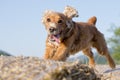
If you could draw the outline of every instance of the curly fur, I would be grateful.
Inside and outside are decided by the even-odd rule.
[[[67,12],[67,10],[69,14],[69,9],[68,9],[64,11],[64,13],[55,12],[53,11],[49,11],[46,13],[44,15],[42,20],[48,33],[48,36],[46,42],[45,56],[43,57],[46,59],[50,59],[54,60],[65,61],[69,55],[71,55],[75,54],[80,51],[84,51],[83,52],[89,59],[89,65],[93,67],[95,66],[95,60],[94,62],[93,52],[91,50],[92,47],[96,48],[99,54],[105,56],[111,68],[115,68],[115,64],[112,58],[109,53],[106,42],[105,41],[103,34],[99,31],[97,29],[95,25],[96,23],[97,18],[95,16],[89,19],[88,22],[75,22],[71,19],[75,16],[72,16],[76,13],[71,14],[71,18],[70,16]],[[50,32],[50,28],[54,28],[55,29],[54,33],[52,33]],[[73,11],[71,12],[76,12],[77,15],[77,11],[75,9],[71,7],[71,8]],[[54,26],[51,26],[51,24],[54,24]],[[57,34],[60,37],[56,37]],[[56,38],[51,38],[51,37],[55,37]]]

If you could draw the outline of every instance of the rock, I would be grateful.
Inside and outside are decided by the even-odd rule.
[[[89,68],[88,65],[82,64],[78,62],[76,63],[77,62],[70,63],[72,62],[64,62],[48,60],[41,59],[37,57],[28,57],[20,56],[16,57],[10,56],[0,56],[0,80],[100,80],[100,77],[95,73],[94,69]]]

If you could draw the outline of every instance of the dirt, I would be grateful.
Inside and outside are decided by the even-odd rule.
[[[96,65],[95,70],[87,66],[89,65],[78,63],[80,62],[64,62],[48,60],[41,59],[37,57],[28,57],[20,56],[16,57],[10,56],[0,56],[0,80],[120,80],[120,65],[117,65],[116,69],[110,69],[108,65]]]

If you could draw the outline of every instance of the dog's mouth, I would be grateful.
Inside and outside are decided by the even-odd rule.
[[[60,39],[60,33],[58,34],[53,35],[55,34],[53,34],[49,35],[49,37],[50,41],[55,42],[59,44],[61,42]]]

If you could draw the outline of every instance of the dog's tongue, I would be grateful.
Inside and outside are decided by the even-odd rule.
[[[61,35],[53,35],[50,37],[58,43],[60,43],[60,38],[59,40],[60,36]]]

